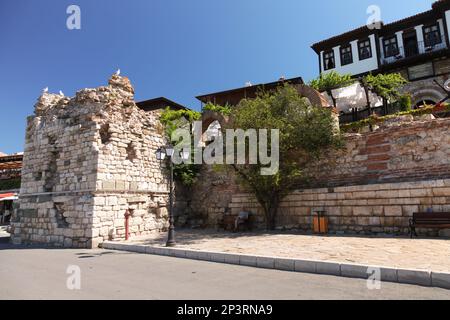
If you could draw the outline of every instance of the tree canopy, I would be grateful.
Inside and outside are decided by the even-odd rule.
[[[201,113],[193,110],[174,110],[168,107],[161,113],[160,120],[163,125],[164,125],[166,138],[169,142],[171,140],[172,134],[176,129],[184,127],[189,127],[191,132],[193,122],[199,120],[201,117]],[[185,186],[188,187],[192,186],[195,182],[200,171],[200,165],[185,163],[174,165],[174,178]]]
[[[336,100],[334,96],[332,90],[348,86],[356,82],[356,81],[351,74],[346,74],[342,75],[334,71],[327,73],[323,73],[317,78],[310,81],[309,85],[316,90],[320,92],[326,92],[330,96],[333,101],[333,105],[336,109]]]
[[[231,115],[233,128],[246,130],[251,129],[279,129],[279,171],[273,175],[261,175],[262,164],[252,165],[248,164],[232,166],[237,173],[240,182],[254,193],[265,214],[268,229],[274,229],[277,210],[281,200],[307,178],[306,166],[312,162],[317,161],[329,150],[340,146],[342,141],[339,133],[336,129],[336,123],[331,109],[313,106],[306,98],[300,96],[294,86],[286,84],[280,87],[274,92],[262,92],[254,99],[243,99],[237,107],[232,109]]]
[[[352,78],[352,74],[346,74],[342,75],[335,71],[327,73],[323,73],[317,78],[310,81],[309,85],[313,88],[320,92],[328,92],[332,90],[350,85],[356,82],[356,80]]]
[[[379,74],[375,75],[369,74],[363,78],[363,83],[367,86],[369,90],[373,92],[379,96],[389,101],[392,100],[396,100],[401,97],[400,88],[408,82],[401,74],[397,73],[393,73],[389,74]]]

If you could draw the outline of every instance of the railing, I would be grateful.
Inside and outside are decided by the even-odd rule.
[[[340,114],[339,118],[340,124],[345,124],[355,122],[366,119],[370,116],[372,112],[379,116],[383,116],[396,113],[400,111],[399,105],[394,104],[389,104],[385,106],[373,107],[371,109],[367,108],[361,109],[354,109],[344,113],[344,112]]]
[[[369,108],[359,109],[353,108],[346,112],[342,112],[339,116],[339,121],[341,125],[359,121],[367,118],[374,114],[378,116],[384,116],[394,114],[400,112],[400,106],[396,103],[392,103],[385,106],[372,107],[370,110]],[[450,118],[450,112],[446,110],[442,110],[440,111],[433,111],[433,116],[440,118]]]
[[[410,45],[403,47],[399,47],[398,54],[394,56],[386,57],[382,56],[381,61],[382,65],[390,64],[412,57],[417,56],[423,54],[439,51],[447,48],[446,42],[444,37],[442,37],[441,42],[433,45],[426,45],[424,41],[417,42],[417,45]]]

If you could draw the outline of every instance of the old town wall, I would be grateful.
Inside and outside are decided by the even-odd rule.
[[[311,218],[315,211],[324,209],[330,219],[330,229],[337,232],[366,233],[396,233],[403,234],[407,232],[409,220],[414,212],[432,210],[436,212],[450,211],[450,138],[449,131],[450,119],[435,119],[430,115],[413,118],[409,116],[392,119],[360,134],[345,134],[346,145],[342,150],[326,155],[325,160],[309,168],[311,178],[309,186],[299,186],[299,190],[289,195],[281,205],[277,223],[279,228],[311,230]],[[264,218],[261,210],[252,196],[244,191],[236,182],[232,172],[221,173],[205,168],[206,175],[201,176],[199,181],[193,188],[191,203],[191,216],[203,217],[202,222],[205,226],[217,227],[224,215],[235,214],[244,209],[256,212],[256,223],[258,227],[264,227]],[[423,230],[428,234],[436,234],[429,230]]]
[[[107,86],[80,90],[73,99],[44,92],[35,107],[35,115],[28,119],[19,206],[14,215],[12,223],[12,239],[14,243],[41,243],[69,247],[95,247],[104,240],[125,238],[125,213],[130,211],[129,224],[129,235],[135,236],[167,229],[167,213],[166,206],[168,190],[164,167],[155,159],[155,151],[164,141],[157,112],[145,112],[137,108],[134,102],[134,90],[127,78],[114,75]]]

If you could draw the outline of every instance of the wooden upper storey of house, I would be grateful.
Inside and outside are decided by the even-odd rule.
[[[316,43],[311,47],[319,56],[320,73],[336,71],[342,74],[351,74],[355,76],[365,74],[369,72],[380,72],[425,61],[437,57],[449,54],[450,42],[449,34],[450,20],[450,0],[441,0],[434,3],[431,10],[394,22],[387,24],[380,22],[378,26],[364,26],[331,38]]]
[[[169,107],[174,110],[187,110],[188,108],[171,100],[164,97],[158,97],[160,98],[156,98],[138,102],[136,104],[139,108],[145,111],[163,110]]]
[[[250,99],[255,98],[260,91],[271,91],[275,89],[284,83],[287,83],[292,85],[303,84],[305,83],[301,77],[294,78],[288,79],[281,78],[277,81],[269,83],[260,84],[254,85],[248,84],[247,86],[230,90],[222,91],[199,96],[195,97],[203,104],[211,103],[224,106],[226,105],[235,106],[244,98]]]

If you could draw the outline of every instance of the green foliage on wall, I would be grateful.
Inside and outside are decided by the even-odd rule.
[[[333,71],[328,73],[322,74],[317,78],[310,81],[308,85],[320,92],[325,92],[329,93],[332,90],[350,85],[356,82],[356,81],[351,74],[346,74],[342,75],[335,71]]]
[[[20,189],[21,183],[21,179],[19,178],[15,178],[17,179],[4,180],[0,180],[0,190],[5,190]]]
[[[401,112],[405,112],[412,111],[412,100],[410,95],[408,94],[407,94],[400,96],[400,97],[397,102],[398,105]]]
[[[261,175],[261,169],[267,166],[260,164],[229,165],[235,170],[243,185],[253,192],[264,212],[268,229],[274,229],[278,207],[283,198],[298,186],[302,182],[309,178],[306,168],[324,157],[329,150],[340,147],[342,143],[340,134],[335,129],[335,119],[331,109],[313,106],[300,95],[295,87],[287,84],[272,92],[262,92],[254,99],[243,99],[237,107],[232,109],[232,123],[233,129],[279,129],[279,170],[272,175]]]
[[[378,74],[375,76],[371,74],[368,75],[363,78],[363,81],[370,91],[387,100],[396,100],[401,97],[400,88],[408,82],[401,74],[397,73],[393,73],[391,74]]]
[[[314,79],[309,82],[309,86],[320,92],[326,92],[333,102],[333,105],[336,109],[337,105],[337,100],[333,94],[333,90],[336,89],[348,86],[356,82],[356,81],[351,74],[346,74],[342,75],[336,72],[337,71],[333,71],[325,74],[322,73],[317,79]]]
[[[167,136],[169,137],[172,135],[173,131],[184,126],[190,125],[195,121],[199,120],[201,117],[201,113],[193,110],[174,110],[168,107],[161,113],[160,119],[161,123],[165,126]]]
[[[203,108],[203,110],[207,111],[207,110],[219,113],[225,115],[230,115],[232,111],[231,107],[227,105],[225,106],[216,105],[211,103],[207,103]]]
[[[166,139],[171,140],[172,133],[179,128],[189,128],[191,131],[193,122],[199,120],[201,117],[201,113],[193,110],[173,110],[168,107],[161,113],[160,120],[165,127]],[[201,166],[193,164],[179,164],[174,166],[174,179],[181,183],[185,186],[188,187],[192,186],[195,182],[200,171]]]
[[[408,115],[417,116],[428,114],[433,114],[437,112],[450,112],[450,104],[445,104],[439,107],[428,105],[424,107],[419,109],[400,112],[380,117],[381,116],[374,115],[362,120],[353,123],[345,124],[341,126],[341,132],[357,132],[361,129],[370,125],[374,125],[382,123],[387,120],[402,116]]]

